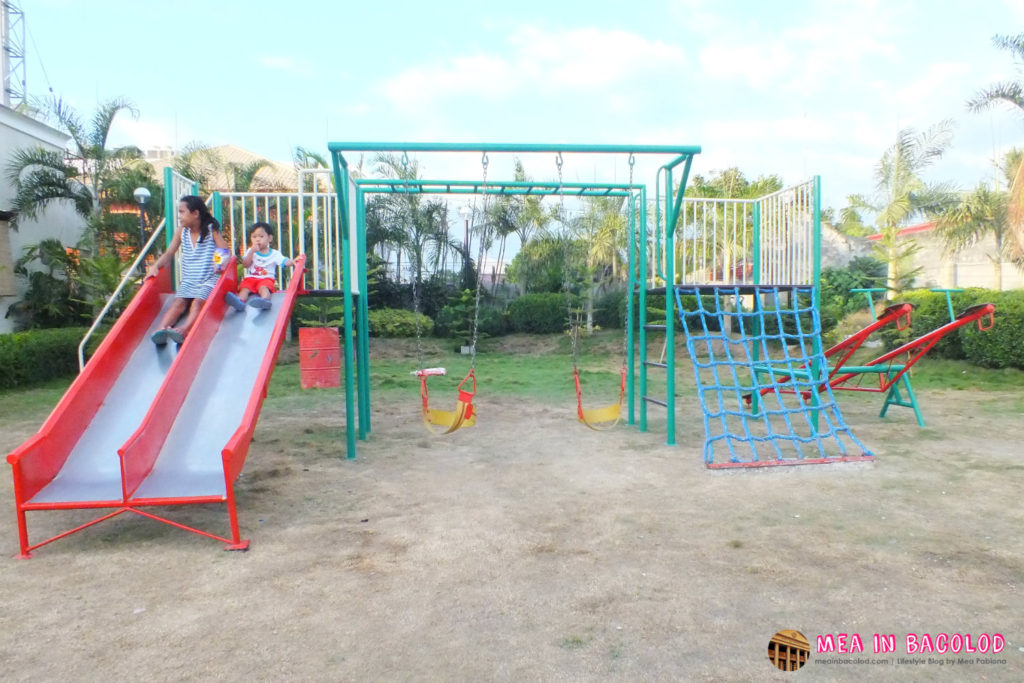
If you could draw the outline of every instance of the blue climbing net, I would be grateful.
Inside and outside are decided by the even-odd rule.
[[[820,339],[822,329],[810,286],[700,286],[676,286],[675,295],[704,415],[705,434],[704,459],[709,467],[772,465],[871,459],[872,455],[846,426],[827,380],[828,370]],[[742,310],[742,297],[753,295],[753,310]]]

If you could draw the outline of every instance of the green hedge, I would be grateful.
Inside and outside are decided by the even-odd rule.
[[[404,309],[384,309],[368,311],[368,329],[370,336],[381,337],[415,337],[417,333],[417,315],[419,319],[419,334],[424,337],[433,334],[434,321],[422,313],[418,314]]]
[[[1011,367],[1024,369],[1024,291],[1018,290],[1001,292],[978,288],[972,288],[952,295],[954,314],[958,314],[971,305],[982,303],[992,303],[996,306],[993,329],[979,332],[976,325],[965,326],[946,336],[928,353],[933,356],[964,360],[983,367],[1000,368]],[[894,326],[887,327],[881,334],[887,348],[891,349],[950,322],[945,294],[926,290],[915,290],[904,294],[897,301],[915,304],[908,329],[897,332]]]
[[[0,390],[28,386],[55,378],[75,375],[78,370],[77,348],[88,329],[83,327],[36,329],[10,334],[0,335]],[[97,340],[90,347],[95,348]]]
[[[450,304],[442,307],[434,321],[434,335],[445,339],[459,336],[460,330],[468,336],[471,332],[472,316],[472,310],[461,311],[459,306]],[[482,305],[479,312],[478,321],[478,333],[480,337],[494,337],[503,335],[508,332],[508,323],[506,313],[498,307]]]
[[[515,332],[534,333],[558,333],[567,329],[567,303],[565,294],[557,293],[538,293],[536,294],[527,294],[512,301],[509,306],[508,318],[511,329]],[[571,303],[575,307],[579,305],[579,298],[574,296]]]
[[[975,303],[992,302],[995,306],[994,323],[992,329],[980,332],[975,324],[960,329],[958,337],[964,353],[968,360],[980,366],[992,368],[1005,368],[1010,367],[1024,369],[1024,291],[995,292],[983,290],[985,296],[979,298]]]

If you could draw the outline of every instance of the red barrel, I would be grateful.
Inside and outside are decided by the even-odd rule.
[[[312,328],[304,327],[299,329],[299,344],[301,387],[305,389],[316,388],[339,387],[341,377],[339,333],[338,328]]]

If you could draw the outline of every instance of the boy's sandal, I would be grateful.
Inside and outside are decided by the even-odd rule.
[[[184,336],[178,331],[174,329],[166,330],[167,336],[166,334],[167,340],[175,342],[179,347],[184,341]]]
[[[248,304],[258,309],[265,310],[271,308],[271,301],[268,299],[255,295],[248,299]]]
[[[245,309],[245,304],[234,292],[227,292],[225,295],[225,302],[237,311],[242,313]]]
[[[162,346],[166,344],[168,340],[168,329],[159,329],[151,335],[151,339],[153,343],[159,346]]]

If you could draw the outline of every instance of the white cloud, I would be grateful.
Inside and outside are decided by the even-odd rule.
[[[604,87],[625,81],[632,75],[656,65],[661,68],[677,68],[685,64],[685,56],[679,47],[657,40],[651,41],[627,31],[584,28],[555,33],[528,27],[513,35],[509,42],[518,49],[514,61],[528,73],[544,77],[549,87],[587,90],[597,87]]]
[[[964,77],[968,75],[973,82],[972,68],[968,64],[947,62],[929,65],[924,75],[899,90],[899,99],[902,104],[911,107],[918,105],[922,102],[933,102],[938,99],[945,99],[954,93],[953,97],[959,102],[966,98],[961,94],[967,90],[956,87],[952,87],[954,83],[967,82]]]
[[[508,98],[523,92],[536,92],[539,87],[547,93],[569,91],[598,92],[627,81],[632,77],[650,70],[652,64],[667,69],[678,68],[686,62],[681,48],[656,40],[651,41],[626,31],[584,28],[555,32],[526,27],[513,33],[507,41],[511,51],[505,57],[496,53],[456,57],[431,65],[411,68],[384,82],[378,89],[383,96],[399,106],[414,104],[421,107],[457,95],[493,99]]]
[[[115,119],[109,138],[110,144],[114,146],[134,145],[144,150],[159,147],[176,147],[179,143],[179,132],[174,121],[169,121],[157,118],[142,118],[135,120],[128,116],[120,116]]]
[[[470,94],[492,96],[500,96],[507,92],[509,85],[514,84],[516,77],[508,62],[500,58],[480,55],[469,57],[458,57],[445,64],[432,67],[413,67],[387,80],[378,87],[379,92],[393,103],[400,106],[413,105],[422,106],[433,101],[446,99],[460,94],[465,95]]]
[[[757,45],[751,44],[742,45],[717,43],[702,50],[700,54],[700,63],[705,75],[715,79],[744,79],[752,87],[759,89],[767,89],[788,75],[791,71],[793,64],[793,56],[783,44],[774,41]]]

